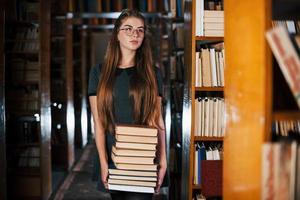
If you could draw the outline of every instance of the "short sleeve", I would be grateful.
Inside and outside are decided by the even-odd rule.
[[[157,85],[158,89],[158,94],[161,98],[163,95],[163,81],[161,71],[158,67],[154,67],[156,78]]]
[[[98,65],[96,66],[91,68],[89,74],[88,92],[88,96],[96,96],[97,92],[98,85],[99,81],[100,73],[100,65]]]

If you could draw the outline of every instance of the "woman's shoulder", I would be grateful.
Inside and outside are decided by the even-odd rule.
[[[102,64],[98,64],[96,65],[90,69],[89,78],[88,90],[88,94],[89,96],[93,96],[96,95],[98,84],[99,82]]]
[[[102,67],[103,64],[101,63],[99,63],[97,64],[90,69],[90,74],[94,74],[95,76],[95,74],[100,75]]]

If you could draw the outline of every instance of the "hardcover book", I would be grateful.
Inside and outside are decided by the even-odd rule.
[[[295,98],[299,108],[300,108],[300,60],[299,55],[291,40],[290,36],[286,28],[282,26],[277,27],[272,29],[267,32],[266,35],[267,40],[278,63],[283,74]]]

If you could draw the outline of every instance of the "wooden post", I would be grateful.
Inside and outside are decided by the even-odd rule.
[[[71,12],[67,14],[66,25],[66,98],[67,102],[66,121],[67,131],[68,153],[68,170],[73,165],[75,157],[74,154],[74,148],[75,126],[75,119],[73,93],[74,86],[73,73],[73,36],[73,26],[72,21],[73,17]]]
[[[40,43],[39,41],[40,47],[39,59],[40,65],[40,120],[41,140],[40,149],[41,147],[40,155],[41,159],[40,163],[41,169],[41,192],[42,196],[41,199],[45,200],[49,198],[52,191],[51,158],[51,153],[50,149],[51,141],[51,110],[50,87],[50,32],[51,34],[50,27],[51,22],[50,19],[50,10],[51,2],[48,0],[44,0],[40,2]]]
[[[224,152],[223,191],[224,199],[260,199],[261,189],[261,149],[266,135],[270,132],[271,106],[271,55],[268,49],[265,37],[265,33],[271,24],[271,0],[236,1],[234,0],[225,0],[225,60],[226,64],[225,73],[226,124],[226,133],[224,141]]]
[[[4,88],[5,84],[5,67],[4,48],[5,42],[4,38],[5,32],[5,18],[4,5],[3,1],[1,1],[0,6],[0,27],[1,25],[0,34],[0,87],[0,139],[0,199],[6,200],[6,192],[7,194],[6,187],[6,147],[5,116],[5,92]]]

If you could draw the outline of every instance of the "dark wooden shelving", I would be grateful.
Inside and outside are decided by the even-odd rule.
[[[201,190],[202,188],[202,186],[200,185],[192,185],[192,189],[195,190]]]
[[[213,91],[224,91],[224,87],[195,87],[195,91],[204,91],[208,92]]]
[[[224,139],[224,137],[212,137],[198,136],[194,136],[194,140],[195,142],[206,141],[223,141]]]
[[[300,120],[300,110],[296,110],[292,111],[275,111],[273,114],[273,120]]]

